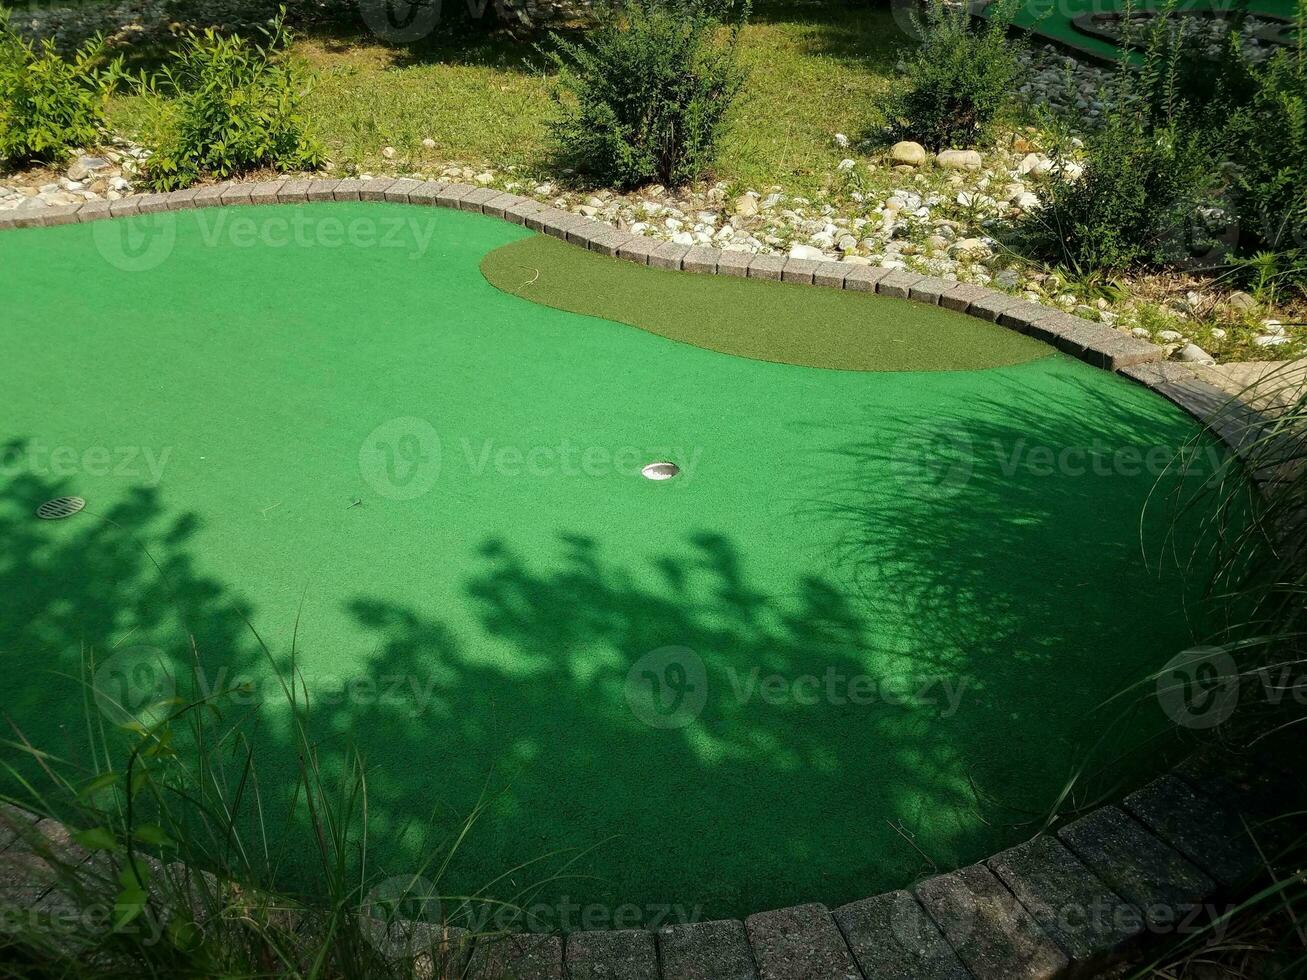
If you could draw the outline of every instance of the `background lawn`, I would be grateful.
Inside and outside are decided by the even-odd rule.
[[[531,172],[541,164],[552,82],[533,43],[456,30],[414,47],[388,46],[365,32],[345,34],[322,30],[302,34],[295,49],[320,75],[307,106],[337,168],[365,171],[422,170],[455,161],[476,167],[517,165]],[[735,129],[723,145],[718,178],[759,189],[781,184],[793,193],[812,194],[826,185],[841,158],[850,154],[833,142],[838,131],[852,136],[866,125],[872,97],[891,83],[899,49],[908,41],[888,12],[819,1],[759,4],[743,36],[742,53],[752,75],[735,113]],[[138,104],[122,97],[114,103],[114,122],[129,132],[140,123]],[[381,156],[386,145],[398,151],[394,161]],[[424,138],[434,139],[435,147],[423,148]]]

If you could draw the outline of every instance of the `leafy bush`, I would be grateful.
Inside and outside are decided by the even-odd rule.
[[[1301,289],[1307,288],[1307,53],[1301,45],[1277,53],[1264,66],[1248,68],[1253,81],[1252,93],[1232,115],[1229,143],[1237,162],[1232,191],[1244,246],[1283,254],[1285,267],[1296,272],[1288,278]],[[1298,5],[1298,37],[1307,37],[1307,7]]]
[[[882,100],[879,109],[884,117],[886,134],[894,140],[915,140],[934,150],[971,144],[982,139],[996,119],[1009,105],[1018,74],[1017,46],[1007,37],[1015,6],[1004,0],[991,6],[983,27],[973,22],[965,7],[950,8],[941,0],[931,0],[923,16],[912,15],[921,42],[907,61],[904,84]]]
[[[103,98],[110,73],[100,71],[103,47],[99,38],[87,44],[67,59],[58,54],[49,39],[36,46],[19,37],[10,26],[7,12],[0,7],[0,162],[15,165],[41,161],[56,162],[65,158],[73,148],[95,144],[103,126]]]
[[[612,12],[583,43],[571,43],[553,33],[554,48],[545,53],[559,70],[558,115],[548,126],[556,162],[588,180],[625,189],[655,181],[676,186],[702,175],[712,163],[724,129],[727,113],[746,77],[736,58],[739,30],[748,12],[747,6],[734,18],[730,7],[714,7],[698,0],[632,0]]]
[[[1035,258],[1063,265],[1079,274],[1120,271],[1138,265],[1163,266],[1180,264],[1211,247],[1211,233],[1199,213],[1213,186],[1210,140],[1203,134],[1176,125],[1152,126],[1141,113],[1114,113],[1103,128],[1087,138],[1082,168],[1059,158],[1043,190],[1044,205],[1028,214],[1015,231],[1019,249]]]
[[[145,181],[157,191],[186,187],[204,175],[225,178],[264,167],[282,171],[316,168],[323,157],[300,106],[309,82],[302,69],[287,54],[290,36],[284,25],[284,10],[264,32],[265,44],[251,44],[238,35],[220,36],[211,29],[186,35],[174,62],[144,85],[155,109],[148,139],[152,154],[144,170]]]

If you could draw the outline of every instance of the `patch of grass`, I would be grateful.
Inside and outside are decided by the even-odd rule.
[[[318,81],[305,104],[331,159],[340,171],[422,171],[450,161],[479,166],[538,168],[542,162],[553,77],[530,43],[472,32],[451,33],[414,48],[388,47],[370,36],[308,32],[292,49],[318,73]],[[741,188],[783,185],[792,193],[813,195],[827,189],[839,159],[855,154],[834,145],[834,133],[856,134],[864,125],[872,97],[890,86],[899,49],[909,41],[887,11],[848,7],[828,0],[760,4],[740,40],[740,57],[750,75],[734,112],[734,123],[719,155],[715,176]],[[111,122],[129,132],[140,124],[140,107],[122,97],[112,107]],[[381,155],[385,146],[396,148],[394,160]],[[422,147],[424,138],[435,140],[435,148]]]
[[[1053,354],[1050,347],[1015,332],[944,309],[917,304],[909,310],[892,299],[850,291],[803,288],[795,285],[724,276],[708,276],[654,269],[584,251],[548,236],[537,235],[504,245],[486,255],[480,269],[490,283],[505,292],[547,306],[624,323],[690,345],[758,360],[850,371],[966,371],[1020,364]]]

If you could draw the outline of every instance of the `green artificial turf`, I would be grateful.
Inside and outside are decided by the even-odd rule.
[[[812,367],[868,371],[965,370],[1014,365],[1054,353],[1049,346],[999,326],[938,307],[910,306],[888,297],[733,277],[706,277],[641,266],[590,252],[549,236],[537,235],[501,247],[486,255],[480,269],[490,283],[511,294],[559,309],[624,323],[694,346],[755,359]]]
[[[1136,12],[1165,7],[1163,0],[1074,0],[1055,4],[1048,0],[1026,0],[1013,19],[1016,25],[1101,59],[1116,61],[1122,56],[1120,48],[1108,40],[1078,29],[1073,22],[1074,18],[1084,13],[1122,11],[1129,7]],[[1187,14],[1210,10],[1228,14],[1244,6],[1249,13],[1292,19],[1295,15],[1295,0],[1253,0],[1245,4],[1238,0],[1190,0],[1177,8],[1180,13]]]
[[[1033,834],[1072,771],[1125,755],[1108,774],[1129,783],[1163,764],[1150,697],[1090,754],[1123,702],[1101,703],[1190,644],[1202,625],[1174,566],[1193,546],[1192,510],[1172,522],[1177,476],[1163,465],[1197,434],[1188,417],[1150,392],[1058,354],[981,372],[831,372],[735,357],[515,297],[492,287],[478,271],[484,257],[530,233],[483,215],[374,203],[201,210],[0,234],[0,390],[5,391],[0,517],[0,708],[38,746],[89,766],[78,670],[91,653],[127,705],[150,703],[155,657],[186,665],[192,640],[208,688],[238,688],[232,718],[246,711],[265,805],[274,811],[297,771],[284,703],[247,620],[284,668],[297,630],[297,664],[312,700],[312,731],[327,772],[351,742],[367,757],[370,876],[416,874],[423,848],[455,831],[480,800],[487,804],[441,882],[462,895],[499,879],[489,894],[547,903],[548,923],[566,928],[657,922],[659,916],[733,916],[810,900],[839,905],[981,857]],[[314,866],[310,833],[266,821],[290,879]],[[34,520],[37,503],[64,492],[86,497],[86,511],[62,522]],[[662,484],[641,479],[638,467],[658,458],[679,462],[683,475]],[[886,314],[944,324],[939,312],[902,302]],[[750,294],[823,301],[824,292],[747,287]],[[728,280],[683,278],[688,288],[746,293]],[[998,334],[971,330],[991,359]],[[1213,461],[1203,440],[1194,478]]]

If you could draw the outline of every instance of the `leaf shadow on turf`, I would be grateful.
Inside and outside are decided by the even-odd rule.
[[[1059,453],[1101,440],[1109,457],[1129,447],[1175,452],[1194,429],[1166,405],[1133,412],[1086,387],[1095,414],[1026,397],[1015,380],[999,403],[868,423],[892,429],[896,438],[843,439],[837,452],[857,458],[861,477],[789,505],[799,520],[836,521],[843,545],[818,563],[797,557],[791,592],[773,596],[753,587],[739,546],[720,533],[693,532],[649,551],[658,584],[607,558],[603,541],[579,532],[560,535],[554,560],[534,566],[504,533],[466,557],[466,596],[485,632],[513,651],[509,658],[469,647],[435,608],[409,608],[360,593],[345,601],[375,642],[367,662],[370,695],[315,703],[311,730],[327,763],[357,744],[368,760],[371,874],[414,874],[425,852],[454,833],[480,801],[490,801],[449,867],[449,889],[464,894],[527,862],[540,861],[496,886],[496,897],[534,908],[531,924],[543,928],[607,927],[624,905],[634,921],[734,915],[816,899],[835,906],[964,863],[1034,833],[1064,783],[1110,724],[1098,705],[1204,632],[1201,609],[1165,614],[1176,593],[1173,564],[1194,554],[1190,528],[1166,515],[1176,472],[1098,475],[1036,465],[1031,446]],[[70,764],[86,766],[76,678],[89,650],[102,660],[130,647],[164,648],[182,667],[193,645],[209,676],[253,676],[262,699],[246,705],[268,804],[283,807],[297,767],[281,704],[249,628],[269,612],[204,574],[192,548],[199,518],[170,511],[158,489],[135,488],[109,510],[60,525],[32,521],[35,505],[68,489],[59,480],[11,468],[0,495],[0,615],[11,669],[3,683],[3,709],[14,724],[38,730]],[[704,707],[684,727],[660,727],[632,707],[632,670],[644,656],[666,647],[691,650],[706,687]],[[1094,758],[1105,786],[1160,765],[1159,717],[1145,705]],[[952,679],[964,695],[953,707],[877,687],[870,701],[834,700],[820,682],[829,675]],[[283,884],[312,891],[293,858],[307,830],[301,813],[272,848]],[[1106,596],[1083,587],[1087,562],[1110,565],[1115,586]],[[407,678],[424,696],[381,697],[376,680]],[[755,685],[768,675],[782,679],[782,697],[769,700]],[[881,620],[910,624],[897,636],[877,630]],[[1156,507],[1135,530],[1150,491]],[[1110,480],[1125,480],[1128,492],[1105,492]],[[289,644],[272,644],[284,664]]]

